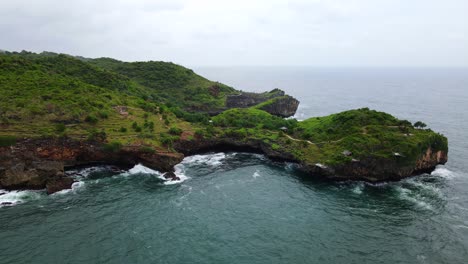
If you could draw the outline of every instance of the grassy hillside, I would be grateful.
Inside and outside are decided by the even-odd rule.
[[[159,133],[165,133],[174,125],[190,131],[193,126],[188,123],[177,118],[164,104],[146,98],[152,92],[147,88],[131,80],[127,77],[98,67],[72,57],[64,55],[55,55],[39,56],[35,54],[0,54],[0,93],[2,97],[0,104],[0,135],[18,136],[53,136],[66,135],[74,137],[91,137],[105,133],[108,141],[116,140],[125,142],[148,141],[160,146]],[[118,106],[124,106],[124,111]]]
[[[259,139],[270,145],[275,149],[282,149],[294,154],[298,160],[331,165],[372,157],[388,159],[395,159],[397,154],[399,161],[405,164],[414,164],[415,160],[430,146],[434,151],[440,150],[448,151],[447,139],[443,136],[428,129],[417,129],[409,121],[397,119],[391,115],[366,108],[351,110],[327,116],[311,118],[301,122],[291,119],[287,120],[272,115],[253,107],[249,109],[234,109],[228,110],[213,118],[213,125],[221,129],[214,129],[216,136],[236,137],[240,140],[247,140],[253,138]]]
[[[101,58],[97,59],[89,60],[89,63],[120,74],[127,77],[144,86],[150,88],[150,99],[163,102],[172,106],[177,106],[190,111],[209,111],[218,108],[223,108],[225,104],[225,98],[227,94],[238,93],[234,89],[220,83],[210,81],[196,74],[191,70],[181,66],[172,63],[152,61],[146,62],[123,62],[108,58]]]
[[[271,149],[291,153],[299,160],[313,164],[317,162],[331,165],[369,157],[392,158],[398,154],[402,162],[411,164],[430,146],[435,150],[447,150],[447,139],[441,135],[426,129],[416,129],[410,122],[398,119],[388,114],[363,108],[322,117],[313,118],[300,122],[271,115],[259,108],[273,102],[271,100],[250,108],[227,110],[209,120],[207,115],[200,113],[189,113],[185,110],[200,111],[224,108],[227,94],[238,93],[233,88],[210,81],[181,66],[163,62],[142,62],[128,63],[106,58],[96,59],[87,59],[49,53],[38,54],[24,52],[20,53],[0,53],[0,147],[14,144],[16,138],[26,137],[63,136],[84,139],[100,140],[115,147],[124,144],[137,144],[171,150],[172,143],[181,137],[188,140],[198,137],[212,138],[227,137],[242,141],[253,139],[260,140],[269,145]],[[271,94],[282,92],[274,89]]]

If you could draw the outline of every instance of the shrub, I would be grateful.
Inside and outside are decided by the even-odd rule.
[[[63,123],[59,123],[55,125],[55,130],[57,133],[61,133],[65,132],[66,128],[66,127]]]
[[[194,136],[198,138],[202,138],[206,135],[205,134],[204,130],[200,129],[198,129],[194,132]]]
[[[426,127],[428,126],[424,123],[420,121],[418,121],[414,123],[414,127],[417,128],[421,128],[421,129]]]
[[[140,149],[141,152],[148,153],[155,153],[155,149],[149,146],[142,146]]]
[[[168,147],[172,147],[174,141],[178,139],[178,137],[172,136],[166,133],[160,133],[160,142],[164,145]]]
[[[15,145],[17,140],[15,136],[0,136],[0,147],[5,147]]]
[[[135,132],[141,132],[142,130],[143,129],[139,126],[138,125],[136,121],[132,123],[132,127]]]
[[[171,127],[169,130],[169,134],[174,135],[181,135],[183,131],[182,130],[182,129],[175,127]]]
[[[109,116],[108,112],[104,111],[100,111],[99,113],[99,117],[104,118],[102,119],[107,119]]]
[[[113,152],[115,153],[121,150],[122,146],[122,143],[114,141],[113,142],[105,144],[104,146],[104,150],[108,152]]]
[[[125,133],[127,132],[127,128],[125,127],[121,127],[119,130],[120,132]]]
[[[281,148],[277,143],[276,145],[275,143],[271,145],[271,148],[274,150],[279,150]]]
[[[98,118],[92,114],[90,114],[86,116],[85,121],[86,122],[93,124],[96,124],[98,122]]]
[[[107,136],[106,132],[104,130],[98,131],[94,129],[90,131],[89,130],[88,139],[88,140],[93,141],[100,141],[102,142],[106,140]]]

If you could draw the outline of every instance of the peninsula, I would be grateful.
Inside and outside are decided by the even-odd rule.
[[[214,151],[248,151],[261,153],[272,159],[298,163],[301,170],[312,176],[335,180],[359,180],[374,182],[398,180],[409,176],[432,171],[437,165],[446,163],[448,150],[447,138],[425,127],[425,123],[401,120],[389,114],[364,108],[351,110],[322,117],[315,117],[302,121],[289,118],[295,114],[300,101],[277,89],[263,93],[246,93],[220,83],[208,80],[181,66],[172,63],[152,61],[146,62],[124,62],[108,58],[91,59],[47,52],[38,54],[29,52],[1,52],[0,60],[0,189],[47,189],[48,194],[71,187],[73,180],[64,174],[66,168],[80,165],[109,164],[120,166],[130,166],[140,163],[150,168],[167,173],[168,181],[177,178],[171,171],[186,155]]]

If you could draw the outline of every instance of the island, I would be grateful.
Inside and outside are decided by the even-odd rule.
[[[240,151],[261,153],[272,159],[297,163],[298,168],[312,177],[334,180],[357,180],[371,182],[393,181],[434,170],[436,166],[447,162],[448,146],[447,138],[429,129],[420,121],[413,124],[386,113],[364,108],[298,121],[292,118],[300,102],[280,89],[262,93],[243,92],[218,82],[208,80],[181,66],[172,63],[156,61],[140,62],[124,62],[109,58],[93,59],[49,52],[4,52],[0,53],[0,189],[46,189],[50,194],[70,187],[74,180],[64,173],[70,167],[109,164],[124,167],[140,164],[165,173],[167,180],[176,180],[173,169],[185,156],[199,153],[221,151]]]

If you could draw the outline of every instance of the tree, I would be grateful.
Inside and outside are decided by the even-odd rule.
[[[424,123],[420,121],[418,121],[414,123],[414,127],[416,128],[420,128],[422,129],[428,126]]]

